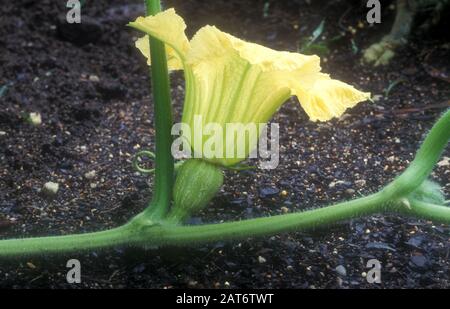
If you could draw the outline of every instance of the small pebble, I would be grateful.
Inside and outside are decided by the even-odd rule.
[[[280,193],[279,189],[278,189],[274,187],[264,187],[259,190],[260,196],[263,198],[272,197]]]
[[[92,171],[85,173],[84,177],[89,180],[90,180],[94,179],[96,175],[96,171]]]
[[[345,267],[341,265],[340,265],[338,266],[337,266],[335,270],[337,274],[343,277],[347,276],[347,272]]]
[[[281,193],[282,198],[283,197],[287,197],[288,196],[288,192],[285,190],[284,189]]]
[[[263,264],[267,262],[267,261],[264,257],[260,256],[258,258],[258,262],[261,264]]]
[[[42,118],[40,113],[31,113],[28,115],[28,119],[31,125],[32,124],[34,126],[40,126],[42,123]]]
[[[99,82],[100,80],[100,78],[96,75],[90,75],[89,78],[90,81],[93,82]]]
[[[426,257],[422,255],[414,255],[416,256],[412,256],[410,260],[411,260],[412,264],[418,268],[425,268],[428,262]]]
[[[57,183],[51,182],[46,182],[41,190],[42,191],[40,192],[49,197],[54,197],[57,193],[59,189],[59,184]]]
[[[357,180],[356,182],[355,180],[355,185],[361,188],[366,186],[366,180]]]
[[[285,214],[289,213],[289,209],[286,207],[282,207],[281,210],[283,214]]]
[[[444,157],[443,160],[438,163],[437,162],[438,167],[445,167],[450,166],[450,158],[448,157]],[[0,134],[1,136],[1,132]]]
[[[352,196],[357,192],[353,189],[348,189],[344,192],[349,196]]]
[[[375,102],[380,101],[383,97],[383,95],[374,95],[372,98],[373,101]]]

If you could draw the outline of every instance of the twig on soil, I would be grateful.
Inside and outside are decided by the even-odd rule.
[[[429,110],[440,109],[444,109],[450,107],[450,100],[447,101],[442,103],[441,103],[416,107],[407,108],[390,110],[383,111],[382,110],[380,115],[395,115],[395,116],[399,115],[403,115],[412,113],[416,113],[423,112]]]

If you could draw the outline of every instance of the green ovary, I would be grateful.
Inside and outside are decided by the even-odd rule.
[[[181,222],[205,208],[218,192],[222,186],[224,181],[223,171],[217,166],[203,160],[195,159],[191,159],[184,163],[178,173],[173,192],[174,204],[172,209],[169,215],[170,221],[177,222]]]

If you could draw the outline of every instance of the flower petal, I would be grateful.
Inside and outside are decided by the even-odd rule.
[[[168,53],[173,57],[178,57],[180,64],[184,61],[186,54],[190,50],[190,45],[185,33],[186,25],[183,19],[178,15],[176,13],[174,9],[169,9],[153,16],[143,17],[138,17],[135,22],[128,23],[130,26],[160,40],[173,49],[174,53]],[[140,45],[145,55],[148,55],[146,46]],[[141,41],[139,44],[143,44]]]
[[[215,59],[227,56],[231,53],[235,54],[250,64],[259,66],[263,72],[270,72],[277,71],[292,72],[300,69],[304,70],[309,69],[320,72],[320,59],[316,56],[303,55],[298,53],[276,51],[260,45],[244,41],[220,30],[213,26],[205,26],[197,32],[191,42],[192,49],[189,54],[188,60],[191,64],[214,61]]]
[[[183,64],[178,55],[172,47],[166,45],[166,52],[167,56],[168,66],[170,70],[183,70]],[[148,35],[141,38],[136,41],[136,46],[147,59],[148,61],[147,60],[148,65],[151,65],[150,44],[149,37]]]
[[[339,117],[349,108],[353,107],[359,103],[368,100],[370,100],[371,94],[359,91],[352,86],[340,81],[331,79],[328,74],[320,74],[311,88],[304,87],[300,84],[292,89],[294,94],[298,97],[300,103],[312,121],[326,121],[335,117]]]
[[[186,95],[182,122],[190,125],[195,142],[190,145],[195,153],[203,154],[202,147],[208,143],[208,136],[203,135],[196,125],[196,120],[200,115],[200,129],[204,129],[211,124],[218,124],[224,128],[229,124],[239,124],[236,134],[243,134],[244,139],[236,139],[233,132],[232,137],[224,133],[223,157],[206,159],[225,166],[231,166],[245,159],[254,148],[254,133],[247,132],[248,125],[266,124],[283,103],[292,95],[296,95],[307,113],[313,121],[324,121],[341,115],[348,108],[371,97],[370,94],[358,91],[353,87],[321,73],[320,58],[316,56],[309,56],[296,53],[276,51],[256,44],[246,42],[221,31],[211,25],[200,29],[190,43],[184,33],[186,26],[182,18],[171,9],[151,17],[139,18],[130,25],[166,43],[169,67],[173,69],[184,68],[186,80]],[[135,45],[149,58],[150,47],[147,39],[141,39]],[[241,148],[245,150],[238,156],[226,156],[230,149]]]
[[[187,80],[195,86],[199,93],[195,96],[196,100],[186,100],[185,112],[189,117],[191,113],[207,115],[207,123],[212,121],[221,123],[234,122],[267,122],[277,110],[290,96],[290,84],[301,83],[306,87],[312,87],[315,78],[320,72],[320,59],[316,56],[307,56],[295,53],[280,52],[252,43],[248,43],[223,32],[212,26],[206,26],[199,30],[191,42],[191,48],[186,58],[186,64],[192,71],[192,76],[187,76]]]
[[[183,122],[192,125],[196,116],[203,116],[203,127],[213,123],[218,123],[224,127],[228,124],[242,124],[238,133],[243,133],[245,126],[255,124],[265,124],[285,101],[291,96],[289,85],[294,77],[298,80],[303,80],[309,86],[310,74],[317,75],[320,70],[319,58],[314,56],[306,56],[284,52],[277,52],[258,45],[242,41],[211,26],[205,26],[195,35],[191,42],[191,48],[186,58],[186,97],[183,115]],[[227,150],[236,145],[245,147],[245,156],[213,161],[226,166],[235,164],[243,160],[254,149],[235,139],[229,139],[223,149]],[[194,152],[201,152],[197,147],[193,144]],[[251,140],[255,136],[248,136],[247,140]],[[197,133],[193,131],[192,136]]]
[[[259,89],[260,95],[252,95],[255,100],[245,102],[245,104],[252,104],[252,108],[240,111],[253,112],[252,117],[259,115],[258,110],[265,110],[263,119],[269,120],[283,102],[271,100],[276,105],[264,104],[267,100],[261,99],[270,97],[271,92],[287,88],[291,90],[291,95],[296,95],[300,100],[302,106],[313,121],[325,121],[342,115],[346,109],[354,106],[360,102],[370,99],[370,94],[361,92],[351,86],[337,80],[333,80],[327,75],[321,73],[320,58],[316,56],[308,56],[297,53],[276,51],[257,44],[245,42],[241,40],[210,26],[206,26],[199,31],[191,42],[192,50],[188,53],[187,62],[194,67],[206,66],[210,67],[230,57],[240,58],[243,63],[250,64],[253,70],[259,67],[260,73],[257,87],[251,88],[257,94]]]

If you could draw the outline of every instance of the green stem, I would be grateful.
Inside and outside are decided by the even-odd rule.
[[[100,249],[115,246],[128,244],[132,237],[130,231],[132,230],[126,225],[118,228],[100,232],[51,237],[41,237],[21,239],[13,239],[0,241],[0,257],[27,255],[38,255],[69,252],[75,252],[93,249]]]
[[[298,213],[226,223],[197,226],[178,226],[174,224],[152,222],[142,215],[138,216],[130,223],[118,228],[101,232],[64,236],[8,240],[0,241],[0,257],[75,252],[93,249],[101,249],[120,245],[133,246],[184,246],[197,243],[207,243],[221,240],[240,239],[276,234],[282,232],[310,230],[320,226],[330,225],[339,221],[368,215],[383,211],[386,199],[379,193],[364,198],[327,207]]]
[[[393,199],[394,198],[405,197],[417,189],[429,176],[433,170],[446,147],[448,142],[450,139],[450,110],[448,110],[433,127],[426,138],[418,152],[414,160],[406,170],[395,180],[383,190],[383,193]]]
[[[416,200],[411,200],[409,207],[403,207],[397,211],[401,214],[413,217],[416,217],[432,221],[436,223],[450,224],[450,207],[432,204]]]
[[[150,36],[151,56],[151,73],[152,87],[154,102],[154,111],[156,132],[155,193],[151,203],[145,211],[146,216],[156,219],[163,218],[169,209],[172,197],[173,180],[174,172],[174,160],[171,153],[172,139],[171,131],[173,123],[169,78],[166,53],[164,43]],[[161,5],[159,0],[146,0],[147,15],[155,15],[161,11]]]
[[[382,194],[378,193],[367,197],[352,201],[322,208],[298,213],[233,222],[226,223],[195,226],[162,226],[159,233],[161,236],[160,241],[162,245],[183,246],[199,243],[204,243],[227,240],[245,239],[249,237],[255,237],[268,236],[280,233],[311,230],[318,227],[329,226],[341,221],[355,218],[359,218],[384,211],[387,200]]]
[[[197,226],[178,226],[161,221],[154,221],[144,213],[139,215],[126,225],[109,231],[76,235],[54,237],[8,240],[0,241],[0,257],[34,254],[59,253],[109,247],[118,245],[139,246],[151,246],[172,245],[181,246],[196,243],[205,243],[219,240],[240,239],[256,236],[272,235],[283,232],[296,231],[302,231],[332,224],[341,221],[383,212],[399,213],[450,224],[450,208],[427,203],[413,199],[408,199],[408,195],[415,190],[427,179],[448,141],[450,137],[450,111],[448,111],[432,129],[423,144],[410,168],[382,191],[373,195],[352,201],[299,213],[235,222]]]

